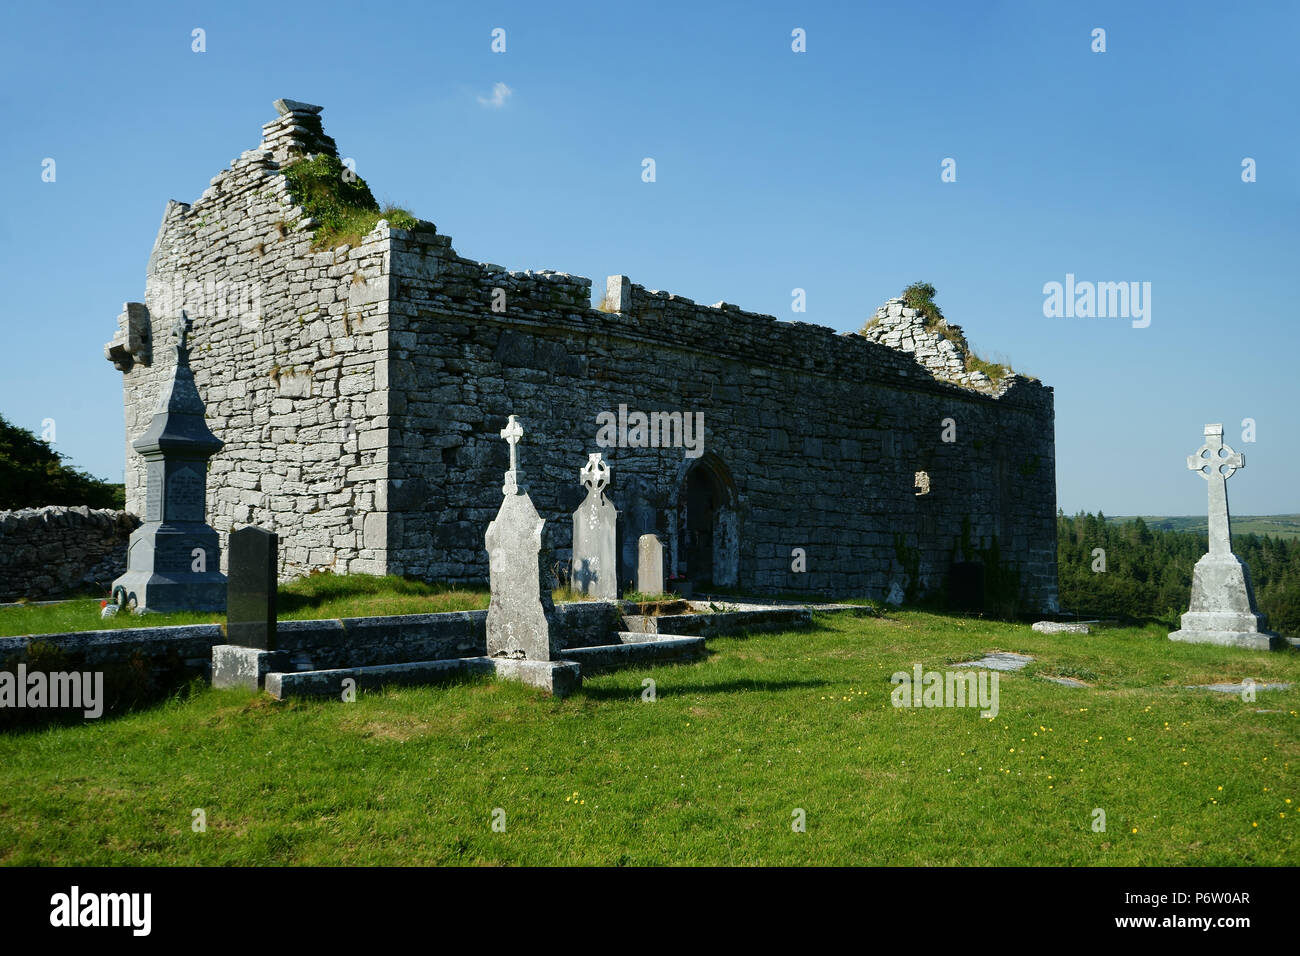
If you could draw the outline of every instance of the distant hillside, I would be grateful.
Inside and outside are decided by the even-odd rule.
[[[1261,536],[1265,535],[1292,540],[1300,540],[1300,514],[1253,516],[1230,516],[1231,531],[1235,535],[1255,534]],[[1195,533],[1204,535],[1208,533],[1207,516],[1141,516],[1150,530],[1178,531]],[[1106,516],[1107,523],[1118,524],[1133,523],[1135,516]]]

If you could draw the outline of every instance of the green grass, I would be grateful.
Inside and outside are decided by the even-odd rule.
[[[710,640],[711,656],[691,665],[630,670],[589,679],[579,694],[556,701],[514,683],[477,682],[361,694],[357,702],[276,702],[244,692],[209,690],[116,720],[0,736],[0,863],[19,864],[826,864],[1294,865],[1300,862],[1300,689],[1260,693],[1258,704],[1182,686],[1239,678],[1300,682],[1300,656],[1171,643],[1156,629],[1103,631],[1086,637],[1035,635],[1028,627],[906,611],[886,618],[820,615],[815,631]],[[975,709],[894,709],[888,677],[917,663],[937,670],[995,649],[1032,653],[1043,672],[1094,674],[1095,688],[1069,689],[1019,673],[1001,677],[998,719],[982,720]],[[1107,811],[1107,832],[1091,832],[1093,808]],[[791,831],[794,809],[807,811],[807,833]],[[657,683],[657,701],[640,699],[647,676]],[[505,833],[491,828],[494,807],[506,811]],[[207,832],[190,829],[195,808],[206,813]]]
[[[299,578],[278,587],[278,620],[327,619],[486,609],[490,598],[486,588],[466,588],[408,580],[394,576],[322,574]],[[50,605],[0,608],[0,637],[94,630],[225,622],[225,614],[191,612],[134,614],[120,613],[104,620],[100,616],[100,599],[81,599]]]
[[[680,595],[664,592],[654,593],[635,591],[631,591],[624,595],[622,600],[635,603],[657,603],[659,602],[683,600]]]

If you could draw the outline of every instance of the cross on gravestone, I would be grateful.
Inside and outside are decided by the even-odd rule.
[[[583,485],[589,492],[598,494],[608,485],[610,476],[610,466],[602,460],[602,453],[589,453],[589,460],[580,472],[580,478]]]
[[[518,470],[517,455],[517,445],[523,435],[523,429],[517,420],[517,416],[511,414],[508,419],[506,427],[501,430],[500,436],[508,442],[510,457],[510,471],[514,472]]]
[[[265,650],[276,650],[278,539],[276,534],[257,527],[245,527],[231,532],[228,538],[227,643]]]
[[[1187,459],[1188,468],[1198,472],[1208,483],[1208,498],[1209,554],[1228,554],[1232,552],[1226,482],[1237,470],[1244,467],[1244,456],[1223,443],[1223,424],[1206,424],[1204,431],[1205,442],[1198,451]]]
[[[190,320],[183,310],[172,325],[172,332],[175,338],[175,344],[177,349],[188,349],[188,337],[190,329]]]
[[[615,601],[618,595],[616,533],[618,513],[602,492],[609,482],[611,469],[599,452],[589,455],[588,463],[580,470],[580,479],[588,491],[586,498],[573,514],[573,542],[570,580],[577,593]]]
[[[505,476],[502,490],[505,495],[516,493],[527,493],[523,483],[524,473],[518,466],[517,446],[523,435],[523,429],[514,414],[508,416],[507,425],[498,434],[509,443],[510,467]]]

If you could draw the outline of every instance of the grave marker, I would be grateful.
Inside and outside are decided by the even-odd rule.
[[[228,538],[228,566],[227,637],[230,644],[265,650],[276,650],[276,609],[278,566],[278,538],[276,534],[257,527],[245,527],[231,532]]]
[[[578,593],[608,600],[616,600],[618,596],[616,573],[616,525],[618,513],[603,493],[609,482],[611,470],[599,452],[589,455],[588,463],[580,472],[581,481],[587,489],[587,497],[573,514],[573,542],[571,568],[571,584]]]
[[[510,469],[506,474],[502,489],[503,501],[495,519],[489,524],[485,537],[489,563],[491,597],[486,622],[487,656],[544,661],[552,660],[547,612],[551,603],[550,590],[542,585],[539,564],[542,531],[545,523],[536,510],[527,492],[523,470],[518,466],[517,445],[524,433],[514,414],[510,416],[507,425],[499,434],[510,444]]]
[[[189,363],[188,320],[183,314],[173,328],[176,361],[171,379],[165,386],[149,427],[131,445],[146,461],[145,521],[130,537],[127,572],[113,582],[112,593],[140,611],[220,611],[226,608],[226,580],[219,570],[219,539],[216,531],[205,523],[207,461],[224,446],[206,425],[204,405],[197,390]]]
[[[1199,473],[1208,482],[1208,510],[1209,550],[1195,565],[1189,611],[1181,616],[1181,629],[1168,635],[1171,640],[1237,646],[1255,649],[1283,649],[1289,645],[1283,638],[1266,630],[1267,619],[1258,613],[1248,568],[1232,551],[1226,481],[1245,464],[1244,457],[1222,442],[1223,425],[1207,424],[1204,431],[1205,444],[1186,460],[1188,468]]]
[[[664,552],[662,544],[656,534],[645,534],[640,537],[638,547],[638,561],[637,590],[643,594],[660,594],[664,592]]]

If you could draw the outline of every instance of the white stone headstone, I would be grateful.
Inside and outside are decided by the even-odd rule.
[[[577,592],[605,600],[614,600],[618,598],[616,536],[617,511],[604,495],[604,489],[608,485],[611,469],[599,453],[590,454],[588,464],[580,471],[580,477],[587,490],[587,497],[573,514],[573,541],[571,571],[572,586]]]
[[[1226,481],[1238,470],[1244,467],[1244,457],[1222,442],[1223,428],[1221,424],[1206,424],[1204,433],[1205,442],[1198,451],[1187,459],[1188,468],[1197,472],[1208,482],[1209,550],[1195,565],[1189,611],[1181,616],[1181,629],[1168,635],[1171,640],[1235,646],[1265,650],[1286,648],[1289,644],[1278,635],[1268,631],[1266,618],[1258,613],[1248,568],[1232,551]]]
[[[486,622],[486,648],[488,656],[537,660],[552,660],[549,630],[543,599],[549,604],[549,593],[543,591],[540,578],[539,557],[544,524],[527,493],[518,464],[516,446],[524,432],[513,414],[501,434],[511,445],[511,467],[505,477],[502,503],[495,519],[489,524],[485,538],[489,559],[491,597]]]
[[[656,534],[645,534],[640,537],[638,544],[638,559],[637,590],[644,594],[660,594],[664,592],[664,553],[663,546]]]

